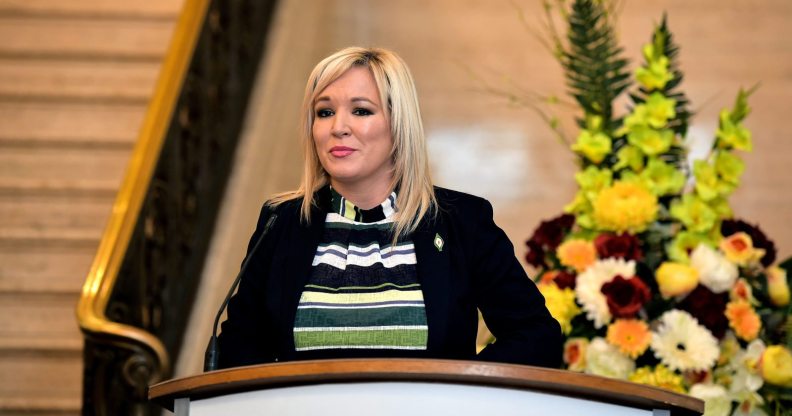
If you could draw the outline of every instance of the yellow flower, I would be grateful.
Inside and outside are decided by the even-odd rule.
[[[745,266],[756,263],[766,254],[764,249],[754,248],[751,237],[746,232],[738,232],[721,240],[719,247],[730,261],[740,266]]]
[[[723,180],[735,186],[739,185],[739,179],[745,168],[744,163],[738,156],[726,151],[717,151],[715,158],[715,169],[722,180]]]
[[[738,278],[735,282],[732,288],[729,293],[730,297],[730,300],[735,301],[741,300],[749,303],[754,304],[755,300],[753,296],[752,289],[750,285],[746,279],[742,278]]]
[[[608,327],[607,331],[606,340],[610,343],[618,348],[620,352],[634,359],[644,353],[649,346],[651,339],[651,332],[647,323],[643,321],[635,319],[618,319]]]
[[[766,348],[761,359],[760,369],[762,376],[766,382],[783,387],[792,388],[792,352],[786,347],[779,345],[771,345]]]
[[[755,340],[761,328],[761,321],[758,315],[753,308],[747,301],[741,300],[732,301],[727,304],[725,314],[729,321],[729,325],[735,332],[738,337],[746,341],[750,341]]]
[[[778,307],[785,306],[790,303],[790,290],[787,278],[787,271],[777,266],[769,267],[766,272],[767,276],[768,290],[771,303]]]
[[[658,364],[653,370],[650,366],[641,367],[629,376],[629,380],[633,382],[662,388],[680,393],[686,393],[684,386],[684,380],[682,376],[674,372],[662,364]]]
[[[573,290],[569,288],[561,289],[554,283],[544,283],[540,282],[537,286],[539,290],[545,299],[545,305],[551,314],[559,323],[564,334],[568,334],[571,330],[571,320],[581,312],[575,301],[575,294]]]
[[[596,224],[603,230],[622,232],[627,231],[635,233],[645,230],[648,225],[656,219],[658,208],[657,198],[644,187],[635,183],[617,182],[612,186],[602,190],[597,196],[593,204],[594,210],[593,214]]]
[[[588,339],[580,337],[568,339],[564,345],[563,356],[564,363],[567,364],[569,370],[580,372],[584,371],[586,367],[586,351],[589,344]]]
[[[588,159],[594,163],[597,164],[601,163],[605,157],[612,151],[612,143],[610,138],[602,132],[594,132],[587,130],[582,130],[577,139],[576,143],[571,146],[572,150],[582,154]]]
[[[694,268],[685,264],[670,262],[663,262],[656,271],[656,280],[658,284],[661,295],[665,298],[686,294],[693,290],[699,283],[699,276],[698,271]]]
[[[574,268],[577,272],[581,272],[596,261],[596,248],[592,242],[581,239],[572,239],[566,241],[559,246],[556,253],[562,265]]]

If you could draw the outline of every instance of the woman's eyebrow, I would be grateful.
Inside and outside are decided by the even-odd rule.
[[[351,100],[351,102],[357,102],[364,101],[369,103],[373,105],[376,105],[376,103],[370,99],[369,99],[365,97],[353,97]]]

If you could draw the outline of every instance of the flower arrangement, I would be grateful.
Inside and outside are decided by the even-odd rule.
[[[570,27],[565,37],[551,32],[550,45],[564,69],[572,95],[583,111],[579,134],[570,147],[579,157],[581,169],[575,177],[579,190],[562,215],[541,223],[527,242],[526,261],[537,269],[537,284],[566,337],[563,362],[569,370],[629,380],[689,394],[706,400],[706,415],[753,414],[787,414],[792,411],[792,327],[789,271],[792,259],[777,265],[775,247],[758,226],[736,219],[727,199],[739,184],[744,165],[737,152],[752,150],[751,132],[742,124],[751,111],[747,101],[752,91],[740,90],[732,107],[722,110],[710,154],[688,165],[685,139],[691,114],[686,96],[678,89],[683,78],[676,59],[679,52],[665,19],[655,27],[650,40],[643,48],[643,63],[631,74],[614,37],[611,8],[606,0],[574,0],[570,7],[560,0],[555,3]],[[615,99],[627,92],[631,103],[625,115],[617,116],[613,109]]]

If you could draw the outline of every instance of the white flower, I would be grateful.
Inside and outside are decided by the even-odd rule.
[[[732,406],[731,401],[726,390],[723,386],[715,384],[704,384],[700,383],[694,385],[690,388],[689,395],[705,401],[705,411],[703,416],[728,416],[731,411]]]
[[[591,265],[582,273],[578,275],[575,290],[576,296],[586,314],[587,318],[594,322],[595,328],[600,328],[611,321],[612,317],[607,304],[607,300],[601,289],[604,284],[610,282],[616,275],[620,275],[625,279],[631,279],[635,274],[635,261],[626,261],[622,259],[609,258],[604,260],[600,260]]]
[[[673,370],[709,370],[715,363],[719,355],[719,349],[717,340],[708,329],[698,323],[696,319],[686,312],[678,310],[671,310],[664,313],[659,319],[659,326],[653,334],[650,345],[655,355],[664,364]]]
[[[613,378],[623,379],[627,379],[628,375],[633,372],[635,368],[635,364],[633,360],[619,352],[617,348],[611,345],[602,337],[592,339],[586,351],[586,365],[585,372],[591,374]]]
[[[691,266],[699,272],[700,283],[715,293],[722,293],[731,289],[734,285],[738,277],[738,269],[736,265],[730,261],[722,254],[705,244],[699,244],[693,251],[690,256]]]
[[[741,350],[734,355],[730,361],[729,366],[734,373],[730,387],[730,391],[733,395],[742,396],[748,393],[756,392],[763,386],[764,381],[759,372],[759,362],[766,348],[766,346],[762,340],[758,339],[748,344],[745,350]]]

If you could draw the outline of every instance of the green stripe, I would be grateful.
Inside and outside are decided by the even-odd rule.
[[[405,285],[397,285],[393,283],[384,283],[379,285],[373,286],[347,286],[335,288],[324,286],[309,284],[306,285],[305,288],[311,288],[335,292],[347,290],[367,290],[383,288],[387,287],[391,287],[400,289],[415,288],[419,288],[421,284],[417,283]]]
[[[396,306],[398,307],[356,309],[338,309],[316,308],[298,309],[295,318],[295,328],[316,327],[328,327],[345,326],[349,327],[370,326],[391,326],[426,325],[427,321],[424,308]]]
[[[365,346],[369,345],[386,346],[419,347],[426,347],[429,332],[425,329],[405,329],[401,330],[381,330],[359,331],[338,331],[294,332],[295,348],[322,346],[342,347],[347,346]]]

